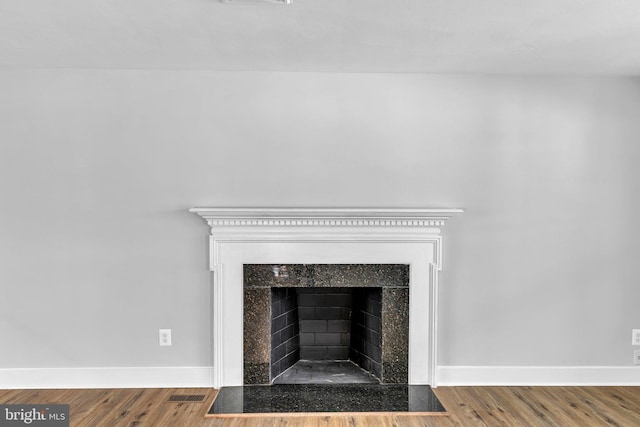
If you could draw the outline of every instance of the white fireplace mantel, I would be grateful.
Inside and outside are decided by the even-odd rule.
[[[447,220],[463,209],[405,209],[219,208],[202,207],[189,210],[205,219],[211,228],[209,257],[212,274],[212,308],[213,328],[212,339],[213,387],[243,385],[243,286],[242,267],[246,264],[410,264],[409,304],[409,383],[436,386],[438,273],[442,267],[442,243],[441,228]]]

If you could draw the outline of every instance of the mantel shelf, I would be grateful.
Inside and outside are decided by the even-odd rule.
[[[238,226],[271,226],[338,227],[342,226],[351,227],[440,227],[454,214],[464,212],[460,208],[416,208],[406,209],[384,208],[232,208],[197,207],[189,210],[205,219],[211,227]]]

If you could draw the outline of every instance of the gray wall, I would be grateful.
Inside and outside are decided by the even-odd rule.
[[[0,70],[0,367],[209,366],[209,283],[206,256],[206,224],[186,210],[191,206],[464,207],[467,211],[446,225],[445,267],[440,295],[440,365],[631,365],[630,329],[640,327],[640,263],[636,262],[639,230],[635,221],[640,201],[640,79],[528,78],[416,75],[246,73],[242,72],[61,70]],[[158,347],[157,329],[173,328],[173,347]]]

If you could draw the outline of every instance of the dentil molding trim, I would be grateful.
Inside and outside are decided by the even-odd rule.
[[[205,219],[211,227],[239,226],[268,227],[280,227],[284,226],[295,227],[441,227],[454,214],[463,212],[463,209],[454,209],[434,208],[430,209],[358,208],[221,208],[197,207],[189,210]]]

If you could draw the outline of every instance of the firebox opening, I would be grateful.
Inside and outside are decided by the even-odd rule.
[[[245,384],[340,383],[408,383],[408,339],[409,265],[244,265],[244,272],[244,372]]]
[[[271,378],[274,383],[379,383],[382,375],[382,288],[337,288],[272,288],[272,335]]]

